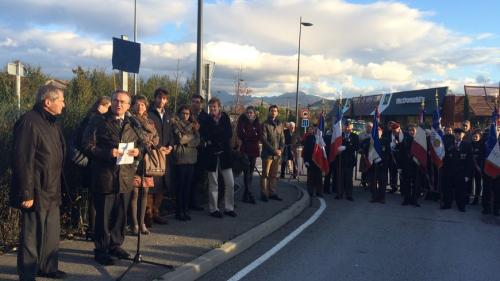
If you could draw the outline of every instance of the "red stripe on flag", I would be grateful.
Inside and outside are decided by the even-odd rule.
[[[411,155],[413,155],[418,161],[420,166],[425,169],[427,168],[427,153],[425,149],[419,144],[417,142],[413,142],[411,148]]]

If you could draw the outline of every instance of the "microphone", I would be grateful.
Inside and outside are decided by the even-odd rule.
[[[142,128],[142,126],[139,120],[135,117],[128,111],[125,114],[125,115],[131,124],[137,128]]]

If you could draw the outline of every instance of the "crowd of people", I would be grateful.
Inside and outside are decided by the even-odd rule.
[[[235,167],[240,165],[243,175],[243,203],[256,204],[252,184],[257,158],[261,157],[262,167],[260,175],[260,202],[281,201],[277,184],[279,178],[285,178],[287,169],[293,179],[301,174],[303,165],[307,168],[307,186],[310,196],[321,196],[325,193],[336,192],[335,199],[353,200],[353,170],[358,166],[361,172],[361,186],[371,189],[371,202],[385,203],[387,185],[392,193],[398,191],[398,181],[401,189],[402,205],[418,206],[423,191],[432,191],[432,182],[437,183],[442,209],[450,209],[454,200],[460,211],[465,211],[466,205],[481,202],[484,214],[492,213],[498,217],[500,206],[500,178],[491,178],[482,171],[485,158],[484,143],[485,135],[480,131],[470,129],[470,122],[464,122],[463,128],[446,128],[443,140],[446,152],[442,169],[423,170],[414,160],[411,147],[417,130],[416,125],[409,125],[404,132],[398,123],[390,122],[384,131],[379,125],[377,133],[381,148],[379,161],[367,163],[373,141],[372,123],[367,124],[365,133],[357,135],[350,120],[344,120],[340,152],[329,164],[328,172],[324,173],[313,159],[319,128],[313,125],[302,138],[293,123],[280,122],[278,106],[272,104],[264,121],[260,120],[254,107],[249,105],[234,123],[223,109],[218,97],[208,100],[209,112],[204,111],[204,98],[193,94],[190,104],[183,105],[174,113],[168,112],[169,92],[163,88],[156,89],[151,104],[145,96],[131,96],[127,91],[117,90],[109,97],[101,97],[91,107],[80,124],[73,141],[67,145],[57,120],[65,107],[64,89],[52,83],[38,89],[35,107],[19,119],[14,126],[13,177],[10,194],[10,205],[21,210],[20,246],[18,253],[18,272],[21,280],[35,280],[36,276],[62,279],[67,275],[58,269],[61,191],[64,184],[64,165],[68,150],[79,149],[88,161],[82,167],[82,185],[91,191],[88,232],[95,244],[94,259],[102,265],[113,265],[116,259],[131,259],[130,254],[122,248],[127,228],[130,233],[148,235],[153,224],[166,224],[164,194],[168,191],[175,191],[175,220],[191,221],[190,210],[203,211],[203,203],[208,202],[208,214],[213,218],[235,217]],[[165,171],[159,175],[146,174],[146,156],[152,157],[152,150],[163,155]],[[324,135],[324,143],[331,144],[332,134]],[[329,155],[330,146],[326,145],[325,155]],[[359,166],[357,154],[362,156]],[[441,181],[432,179],[447,178]]]
[[[431,154],[430,131],[426,131],[428,146],[426,165],[421,165],[415,160],[414,139],[417,133],[417,125],[410,123],[404,131],[398,122],[390,121],[385,128],[377,125],[376,133],[380,148],[378,161],[368,163],[370,147],[374,142],[373,122],[367,122],[366,131],[358,135],[352,131],[353,127],[351,120],[345,120],[342,130],[342,144],[339,155],[330,164],[330,169],[323,178],[321,168],[313,159],[313,152],[316,142],[318,126],[310,127],[304,139],[304,162],[307,169],[307,185],[310,194],[319,196],[332,191],[336,194],[335,199],[345,199],[352,201],[353,173],[358,158],[355,154],[360,154],[358,167],[361,174],[361,186],[371,191],[371,202],[385,204],[385,193],[396,193],[400,187],[403,206],[412,205],[420,208],[419,199],[422,197],[439,200],[441,209],[450,209],[454,201],[459,211],[464,212],[469,204],[475,205],[481,202],[483,214],[500,215],[500,177],[495,178],[487,175],[484,171],[485,157],[485,141],[489,132],[471,128],[470,121],[464,121],[461,128],[445,127],[442,141],[444,146],[444,158],[441,166],[434,165]],[[326,133],[324,140],[327,155],[329,155],[331,132]],[[497,125],[497,137],[500,132]]]

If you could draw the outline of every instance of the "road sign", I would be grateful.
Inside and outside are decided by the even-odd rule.
[[[18,75],[18,64],[16,63],[8,63],[7,68],[7,70],[8,74],[13,75]],[[19,74],[22,78],[23,77],[27,74],[27,71],[23,65],[19,63]]]
[[[302,119],[309,119],[310,114],[308,109],[302,109],[301,112]]]
[[[309,127],[309,119],[302,119],[302,125],[301,127],[305,128]]]

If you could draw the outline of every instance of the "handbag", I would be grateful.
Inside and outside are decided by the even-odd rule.
[[[165,154],[164,154],[157,149],[150,149],[146,155],[144,156],[145,174],[147,176],[164,176],[166,172],[166,164],[167,166],[166,158]]]

